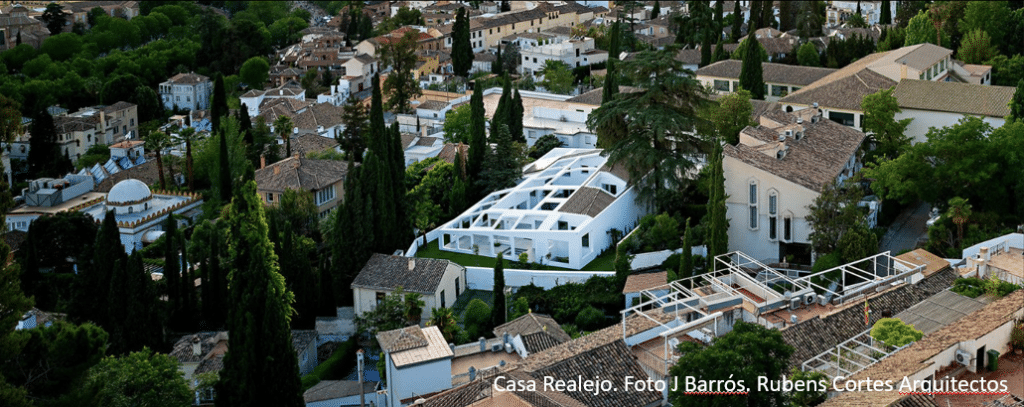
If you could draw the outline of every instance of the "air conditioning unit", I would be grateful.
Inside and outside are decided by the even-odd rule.
[[[793,131],[791,130],[785,130],[785,132],[784,132],[786,137],[792,137],[793,135]]]
[[[505,343],[505,345],[504,345],[506,353],[512,353],[513,349],[511,344],[509,343]]]
[[[956,362],[966,366],[970,364],[971,360],[971,353],[964,350],[958,349],[955,354],[955,358]]]
[[[500,343],[496,343],[492,345],[492,352],[498,352],[504,349],[503,345]]]
[[[804,299],[804,304],[807,305],[811,305],[815,303],[816,299],[816,294],[812,292],[812,293],[805,294]]]
[[[791,324],[797,324],[799,319],[798,320],[798,316],[794,315],[791,315],[790,320]]]
[[[792,298],[790,301],[790,309],[796,309],[800,308],[802,302],[801,298]]]
[[[822,295],[819,295],[818,297],[819,301],[818,301],[821,306],[824,306],[828,304],[828,300],[826,296]]]

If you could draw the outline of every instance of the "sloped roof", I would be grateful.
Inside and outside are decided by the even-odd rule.
[[[290,157],[255,171],[255,179],[259,189],[265,191],[282,192],[288,189],[299,190],[315,191],[336,183],[344,179],[347,173],[347,163],[334,160],[317,160],[300,157]],[[275,173],[275,167],[280,169]]]
[[[579,103],[600,106],[603,98],[603,87],[599,87],[592,90],[566,100],[565,102],[572,103]],[[626,86],[619,86],[619,93],[634,93],[642,90],[641,88]]]
[[[419,326],[412,326],[389,331],[380,332],[376,335],[383,350],[387,352],[397,352],[427,346],[429,343]]]
[[[852,128],[827,120],[823,119],[814,124],[809,121],[803,122],[805,136],[798,140],[787,138],[785,142],[774,141],[778,136],[777,130],[762,126],[745,128],[741,133],[767,143],[759,146],[751,146],[743,144],[724,146],[724,154],[759,169],[783,178],[814,191],[819,191],[824,186],[832,182],[841,172],[852,155],[856,153],[865,138],[865,134]],[[764,114],[784,126],[796,123],[796,116],[780,111],[770,111]],[[782,159],[766,154],[762,150],[766,147],[784,144],[788,151]]]
[[[412,292],[424,294],[433,294],[438,287],[447,267],[452,263],[446,260],[423,258],[413,258],[375,253],[362,269],[351,284],[353,288],[392,290],[402,287],[406,292]]]
[[[360,394],[360,386],[358,381],[352,380],[323,380],[306,391],[302,396],[306,404],[320,401],[324,401],[346,397]],[[377,382],[371,382],[367,381],[362,383],[362,394],[372,393],[376,389]]]
[[[589,187],[581,187],[569,197],[569,199],[559,207],[558,211],[562,212],[586,215],[591,217],[595,217],[599,214],[613,202],[615,201],[615,197],[600,189]]]
[[[504,333],[508,333],[512,338],[519,334],[524,336],[537,333],[542,333],[554,340],[556,344],[571,340],[570,336],[564,332],[560,326],[554,319],[547,315],[534,313],[531,312],[516,319],[495,327],[492,332],[500,339]],[[539,350],[530,350],[531,354]]]
[[[936,81],[928,81],[909,79],[903,79],[896,86],[893,95],[897,100],[901,108],[968,114],[1002,118],[1010,114],[1008,105],[1013,96],[1016,89],[1012,87],[980,85],[976,84]]]
[[[440,111],[449,105],[447,103],[442,101],[434,100],[428,100],[423,102],[416,106],[417,109],[421,109],[435,111]]]
[[[301,155],[299,156],[305,156],[311,152],[321,151],[334,148],[338,146],[337,140],[332,137],[326,137],[315,134],[310,134],[308,133],[292,138],[292,151]]]
[[[945,268],[951,267],[949,262],[942,258],[923,249],[918,249],[896,256],[896,258],[918,266],[923,265],[925,266],[923,273],[926,276],[931,275]]]
[[[802,86],[806,86],[836,71],[836,69],[788,65],[784,64],[765,62],[762,67],[764,81],[768,83],[778,83]],[[710,64],[695,71],[697,76],[705,76],[736,79],[740,77],[742,61],[729,59]]]
[[[665,285],[668,283],[667,272],[661,271],[662,272],[642,273],[630,274],[627,278],[626,282],[624,286],[623,293],[636,293],[645,290]]]
[[[625,376],[640,377],[648,377],[630,352],[624,341],[620,339],[610,343],[578,354],[538,370],[532,375],[536,378],[552,377],[556,380],[572,380],[581,375],[588,376],[598,374],[602,377],[612,381],[617,388],[624,388]],[[563,393],[579,401],[585,405],[595,407],[643,406],[658,402],[662,393],[651,388],[646,391],[635,390],[614,392],[589,392],[578,389],[574,391],[564,391]]]
[[[393,363],[397,368],[446,358],[451,359],[454,355],[438,328],[434,325],[423,328],[416,325],[405,328],[377,333],[377,339],[383,349],[390,354]]]
[[[203,82],[209,82],[210,78],[205,76],[193,73],[180,73],[170,78],[166,81],[174,84],[189,85],[194,85]]]
[[[841,70],[829,75],[809,86],[792,93],[779,101],[783,103],[791,103],[807,105],[818,103],[821,107],[825,107],[856,111],[860,111],[863,97],[894,86],[897,82],[869,69],[865,68],[845,76],[836,76]]]
[[[941,59],[952,54],[952,50],[948,49],[929,43],[924,43],[895,50],[895,62],[901,64],[905,64],[917,70],[923,70],[929,68]]]
[[[300,129],[305,129],[314,130],[321,126],[328,128],[338,125],[342,123],[343,108],[326,103],[318,103],[311,106],[292,118],[294,125]]]

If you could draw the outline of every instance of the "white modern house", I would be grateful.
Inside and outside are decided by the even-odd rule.
[[[41,179],[32,181],[22,193],[25,203],[8,212],[6,223],[9,230],[28,231],[31,222],[41,216],[52,215],[61,212],[84,212],[97,221],[102,221],[108,212],[114,211],[120,234],[120,240],[128,254],[143,247],[143,243],[151,242],[163,235],[162,228],[169,214],[196,214],[203,201],[199,195],[190,193],[163,192],[155,195],[144,182],[134,179],[126,179],[114,185],[108,193],[93,192],[94,176],[70,174],[60,179]]]
[[[376,333],[376,337],[384,353],[387,383],[386,398],[388,407],[400,407],[414,402],[416,397],[452,388],[452,361],[454,353],[436,326],[420,328],[417,324],[406,328]],[[403,399],[413,399],[403,403]]]
[[[563,143],[563,147],[584,149],[597,147],[597,136],[587,125],[586,120],[590,113],[600,105],[576,102],[570,96],[553,94],[542,92],[519,90],[524,109],[523,126],[523,132],[528,146],[532,146],[540,137],[550,134],[555,135]],[[487,118],[493,118],[502,92],[502,88],[491,88],[484,91],[484,103]]]
[[[581,39],[572,39],[558,42],[554,39],[544,40],[552,42],[523,49],[519,52],[523,58],[520,68],[520,73],[524,75],[529,74],[539,78],[543,77],[542,72],[547,60],[559,60],[571,68],[580,67],[607,61],[608,55],[607,51],[597,50],[593,38],[586,37]]]
[[[834,182],[841,182],[856,173],[862,166],[858,152],[865,137],[864,133],[823,118],[810,108],[791,114],[776,110],[769,111],[760,116],[756,127],[748,126],[741,132],[739,145],[725,145],[723,162],[727,211],[730,222],[728,231],[729,249],[741,251],[758,260],[767,263],[779,262],[791,255],[809,262],[811,228],[805,219],[809,212],[808,208],[820,194],[823,187]]]
[[[159,85],[159,93],[165,109],[172,109],[176,108],[189,110],[206,109],[210,107],[209,103],[211,94],[213,90],[213,83],[209,77],[193,73],[181,73],[172,77]]]
[[[627,231],[648,211],[637,202],[635,190],[624,168],[608,166],[601,150],[557,148],[524,169],[524,179],[514,187],[493,192],[462,214],[432,232],[441,250],[494,257],[500,252],[507,258],[517,258],[524,252],[530,262],[575,269],[580,269],[616,242],[612,240],[612,230]]]

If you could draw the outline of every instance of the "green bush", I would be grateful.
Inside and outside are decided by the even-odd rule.
[[[339,380],[344,379],[352,369],[356,367],[357,362],[356,357],[356,352],[358,345],[354,336],[347,341],[341,343],[335,350],[331,357],[326,360],[321,362],[311,373],[302,377],[303,392],[318,383],[322,380]]]
[[[592,306],[588,306],[575,316],[575,324],[580,329],[588,331],[592,331],[603,327],[605,320],[605,315],[599,310]]]
[[[956,279],[951,290],[952,291],[970,298],[975,298],[987,293],[999,297],[1007,295],[1020,288],[1020,286],[993,278],[991,279],[981,279],[974,276],[969,278],[960,278]]]
[[[467,306],[464,316],[464,323],[469,339],[475,340],[482,336],[487,337],[490,330],[491,307],[479,299],[473,299]]]
[[[302,392],[304,392],[309,389],[318,384],[322,380],[314,374],[308,374],[301,377]]]

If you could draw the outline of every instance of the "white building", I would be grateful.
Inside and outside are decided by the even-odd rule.
[[[112,210],[118,223],[122,243],[128,253],[142,248],[144,242],[152,242],[163,234],[162,229],[169,213],[195,215],[202,204],[202,199],[198,194],[166,192],[154,195],[143,182],[135,179],[127,179],[115,184],[109,193],[91,192],[95,182],[91,175],[69,175],[61,179],[41,179],[30,182],[28,187],[22,193],[25,203],[9,212],[7,219],[8,230],[28,231],[31,222],[41,216],[70,211],[83,212],[100,222]]]
[[[438,236],[438,245],[441,250],[494,257],[503,252],[505,258],[516,258],[525,252],[530,262],[575,269],[580,269],[617,242],[612,241],[612,230],[627,231],[648,211],[636,202],[636,193],[624,169],[607,165],[601,150],[557,148],[524,169],[524,179],[514,187],[493,192],[462,214],[430,233]]]
[[[387,407],[401,407],[404,400],[452,388],[452,361],[454,353],[436,326],[431,326],[424,328],[415,325],[405,328],[377,333],[376,337],[383,350],[386,367],[387,387],[386,391]]]
[[[805,219],[809,212],[808,208],[826,185],[847,179],[861,168],[858,151],[866,136],[858,131],[813,114],[813,110],[808,109],[791,115],[775,109],[760,116],[757,128],[749,126],[741,132],[739,145],[724,145],[724,166],[727,215],[730,220],[728,233],[730,250],[741,251],[762,262],[771,263],[786,259],[787,255],[794,255],[801,263],[810,262],[810,226]]]
[[[593,38],[586,37],[581,39],[573,39],[561,42],[550,43],[522,49],[520,53],[523,59],[520,65],[520,73],[524,75],[533,75],[538,78],[543,78],[542,72],[547,60],[558,60],[573,68],[605,62],[608,58],[607,51],[596,50]]]
[[[159,85],[159,93],[165,109],[173,109],[177,108],[186,110],[207,109],[211,106],[209,103],[211,94],[213,90],[213,83],[208,77],[193,73],[180,73]]]
[[[355,313],[359,315],[372,310],[388,295],[401,287],[406,293],[419,293],[424,304],[420,322],[429,321],[432,308],[444,308],[453,306],[458,296],[466,290],[466,271],[464,267],[447,260],[404,257],[375,253],[352,282]]]
[[[305,101],[305,89],[287,83],[279,87],[267,90],[251,90],[247,92],[240,97],[240,102],[246,107],[250,117],[254,117],[260,114],[261,105],[266,101],[274,99],[293,99],[297,101]]]
[[[597,136],[589,128],[586,122],[589,115],[598,105],[576,102],[572,101],[570,96],[531,91],[520,91],[524,109],[523,126],[523,132],[527,145],[531,146],[542,136],[552,134],[558,137],[564,147],[573,148],[595,148],[597,144]],[[484,91],[484,103],[487,118],[493,118],[502,90],[498,88],[492,88]]]
[[[932,128],[939,128],[954,125],[966,115],[979,117],[994,128],[1002,127],[1005,123],[1005,119],[1010,113],[1009,104],[1016,90],[1015,87],[992,86],[966,83],[926,81],[905,79],[896,84],[893,94],[902,112],[896,114],[895,119],[899,120],[908,118],[912,119],[904,134],[911,137],[914,143],[927,141],[926,134]]]

